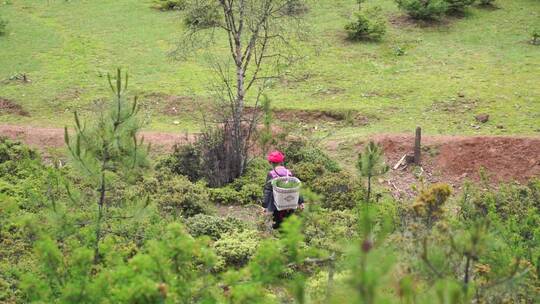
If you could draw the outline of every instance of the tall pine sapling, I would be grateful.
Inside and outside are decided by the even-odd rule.
[[[99,244],[103,237],[102,226],[107,217],[107,192],[112,186],[112,179],[117,177],[126,181],[132,181],[140,174],[142,169],[148,167],[147,157],[149,146],[145,146],[142,139],[138,140],[137,135],[143,125],[138,116],[139,108],[136,96],[131,104],[124,98],[128,83],[127,72],[123,84],[121,70],[118,68],[115,84],[109,74],[108,76],[109,84],[114,94],[114,98],[108,109],[102,111],[96,121],[88,126],[81,124],[79,116],[75,111],[75,134],[71,137],[66,126],[65,131],[65,142],[75,167],[89,182],[94,189],[96,197],[97,211],[95,226],[94,255],[94,263],[98,263],[100,255]]]
[[[372,177],[378,176],[386,173],[390,169],[385,163],[383,157],[383,151],[381,147],[377,144],[372,141],[370,141],[368,145],[365,146],[364,152],[359,154],[357,164],[357,168],[359,171],[360,175],[367,178],[368,186],[366,200],[368,204],[370,202],[371,192],[371,183]]]

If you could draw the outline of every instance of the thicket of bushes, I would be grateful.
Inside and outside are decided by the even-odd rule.
[[[462,13],[466,11],[468,7],[472,6],[477,0],[395,0],[399,8],[407,12],[408,15],[415,19],[428,20],[436,19],[445,14],[451,14]],[[480,0],[480,4],[484,6],[493,5],[495,1],[493,0]]]
[[[286,222],[281,233],[269,235],[238,219],[222,218],[178,206],[202,204],[210,208],[210,190],[201,182],[192,182],[185,176],[158,173],[154,176],[146,176],[132,184],[117,185],[115,195],[131,198],[149,195],[149,201],[141,205],[134,199],[114,199],[118,209],[107,218],[107,230],[100,244],[100,260],[94,261],[94,207],[81,200],[90,187],[72,166],[57,168],[43,165],[37,153],[17,143],[2,139],[0,143],[0,221],[0,302],[174,303],[187,300],[197,302],[211,301],[241,303],[284,302],[403,302],[432,303],[444,298],[445,303],[535,301],[539,300],[540,228],[540,180],[532,181],[526,185],[508,184],[495,189],[485,185],[467,185],[461,194],[450,197],[451,189],[443,184],[423,187],[418,199],[411,202],[397,202],[387,199],[367,205],[353,195],[346,199],[355,201],[342,210],[326,209],[326,203],[313,203],[302,213]],[[342,176],[335,182],[323,182],[327,193],[335,185],[347,195],[351,176],[330,164],[338,172],[324,171],[322,176]],[[309,157],[297,155],[290,167],[301,164],[303,159],[326,159],[304,142]],[[266,173],[261,160],[261,173]]]

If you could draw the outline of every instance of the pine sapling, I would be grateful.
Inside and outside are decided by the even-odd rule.
[[[390,168],[385,164],[383,157],[383,149],[377,144],[372,141],[370,141],[368,145],[365,146],[364,152],[359,154],[357,164],[357,168],[361,176],[366,177],[368,186],[366,200],[368,204],[370,202],[372,178],[376,176],[382,175],[386,173]]]
[[[96,122],[89,126],[82,124],[78,113],[74,112],[75,128],[75,134],[71,137],[66,126],[65,131],[65,142],[74,166],[81,174],[87,178],[94,188],[97,199],[97,212],[95,226],[94,255],[94,263],[98,264],[100,255],[99,244],[103,237],[102,226],[107,217],[107,192],[112,186],[112,176],[118,176],[125,180],[130,181],[140,174],[142,169],[148,167],[147,155],[149,147],[143,144],[143,139],[138,140],[137,135],[142,126],[138,118],[139,108],[136,97],[131,104],[126,101],[125,94],[128,83],[128,77],[126,73],[123,83],[120,69],[118,69],[115,83],[108,74],[109,85],[114,94],[114,100],[107,110],[101,112]]]

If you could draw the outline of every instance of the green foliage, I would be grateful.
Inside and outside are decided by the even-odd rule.
[[[426,224],[431,228],[432,223],[443,216],[444,211],[443,207],[451,194],[451,189],[449,185],[440,183],[429,186],[427,189],[422,189],[419,194],[412,207],[415,213],[420,217],[425,219]]]
[[[286,180],[281,180],[277,179],[279,180],[274,180],[273,179],[272,184],[280,188],[287,189],[291,189],[298,188],[301,186],[301,182],[290,180],[292,181]]]
[[[185,9],[184,23],[189,27],[194,28],[201,29],[205,29],[219,26],[221,24],[223,17],[222,18],[223,13],[220,11],[221,7],[217,1],[209,0],[200,0],[195,2],[195,4],[188,4]]]
[[[360,175],[367,178],[368,184],[366,196],[366,200],[369,204],[371,193],[371,181],[372,177],[378,176],[386,173],[390,168],[385,164],[384,159],[382,147],[376,144],[371,140],[365,147],[364,152],[359,154],[356,166],[359,171]]]
[[[203,177],[202,170],[202,158],[201,151],[194,144],[188,144],[184,145],[175,145],[174,148],[173,153],[160,160],[156,166],[156,170],[166,170],[174,174],[187,176],[190,181],[194,182],[199,180]]]
[[[407,12],[409,16],[415,19],[428,20],[436,19],[448,11],[448,3],[444,0],[395,0],[399,8]]]
[[[530,43],[533,45],[540,45],[540,28],[536,29],[534,29],[531,33],[531,38]]]
[[[342,243],[342,240],[352,239],[357,236],[357,232],[356,228],[357,224],[357,216],[353,210],[334,210],[326,211],[315,206],[310,206],[309,210],[304,212],[304,232],[307,244],[316,248],[320,248],[334,252],[343,252],[345,249]]]
[[[119,68],[114,83],[110,73],[107,78],[114,97],[112,102],[99,115],[95,122],[89,125],[82,124],[76,111],[75,114],[75,135],[70,138],[67,127],[65,127],[64,138],[73,166],[78,172],[94,190],[93,196],[86,199],[95,201],[97,206],[94,235],[94,263],[98,264],[100,257],[100,243],[104,237],[103,224],[107,219],[112,203],[107,194],[113,187],[113,181],[119,179],[125,182],[135,182],[149,166],[147,156],[149,147],[145,146],[142,139],[137,138],[138,134],[143,124],[138,116],[139,108],[136,96],[131,104],[127,101],[125,96],[128,84],[128,77],[127,72],[123,79]]]
[[[380,7],[374,7],[364,11],[362,10],[355,13],[352,21],[345,26],[348,38],[355,41],[366,40],[370,40],[377,41],[381,40],[386,32],[386,23],[385,18]]]
[[[304,0],[286,0],[285,2],[284,9],[284,13],[291,16],[298,15],[302,14],[308,11],[308,7]]]
[[[495,2],[495,0],[481,0],[479,1],[480,5],[485,6],[493,6]]]
[[[336,172],[340,171],[339,165],[326,154],[315,144],[309,142],[305,140],[298,139],[289,141],[287,145],[280,148],[286,156],[286,165],[289,166],[302,162],[316,164],[321,165],[327,170],[331,172]]]
[[[322,202],[322,206],[329,209],[338,210],[350,209],[354,208],[359,200],[364,194],[364,189],[355,177],[345,172],[339,173],[329,173],[317,179],[312,185],[312,190],[325,196]]]
[[[2,36],[6,34],[6,30],[8,23],[9,22],[5,20],[0,17],[0,36]]]
[[[212,211],[209,204],[210,200],[209,191],[202,182],[192,183],[187,177],[181,176],[173,176],[163,181],[155,198],[159,209],[164,215],[174,216],[174,218],[181,217],[187,218],[199,214],[210,214]]]
[[[477,0],[444,0],[447,2],[448,6],[448,12],[451,13],[460,13],[464,12],[466,8],[472,5]]]
[[[290,168],[293,174],[302,181],[308,184],[313,183],[317,179],[323,176],[327,172],[325,167],[319,163],[303,162],[293,164]]]
[[[216,204],[227,205],[239,205],[243,204],[243,200],[242,196],[239,191],[229,186],[220,188],[210,189],[210,198],[212,202]]]
[[[237,219],[231,217],[223,218],[215,216],[201,214],[197,214],[186,221],[186,225],[190,234],[194,237],[208,236],[214,240],[220,239],[223,234],[232,233],[236,231],[242,231],[246,229],[247,225],[243,222]]]
[[[165,10],[182,10],[186,8],[187,2],[186,0],[154,0],[154,6],[156,9]]]
[[[489,219],[491,226],[497,233],[511,244],[512,248],[516,254],[527,259],[532,265],[537,265],[540,251],[540,225],[540,180],[532,180],[526,186],[509,184],[501,187],[497,190],[483,189],[471,185],[467,185],[464,190],[460,203],[460,211],[459,215],[462,220],[467,223],[473,222],[478,218],[485,218]]]
[[[239,231],[234,231],[221,234],[221,237],[213,245],[214,250],[215,248],[216,253],[226,266],[240,267],[246,264],[256,251],[259,244],[259,237],[257,232],[253,230],[243,230]]]

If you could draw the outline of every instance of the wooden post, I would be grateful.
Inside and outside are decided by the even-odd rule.
[[[417,127],[416,130],[415,140],[414,153],[414,162],[416,165],[420,165],[421,159],[421,127]]]

